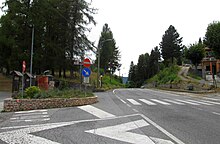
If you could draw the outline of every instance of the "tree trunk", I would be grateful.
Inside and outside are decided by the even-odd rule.
[[[70,72],[70,77],[73,78],[74,76],[74,72],[73,67],[71,67]]]
[[[41,74],[41,69],[39,67],[38,72],[38,74]]]
[[[63,72],[63,77],[66,78],[66,69],[64,67]]]
[[[52,75],[55,76],[55,72],[53,67],[52,70]]]
[[[10,75],[10,68],[9,64],[7,64],[6,69],[6,75]]]
[[[62,70],[63,69],[59,68],[59,78],[63,77],[62,76]]]

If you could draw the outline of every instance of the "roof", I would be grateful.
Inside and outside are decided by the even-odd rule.
[[[9,74],[14,75],[16,75],[22,77],[23,75],[21,72],[17,71],[13,71]]]
[[[34,78],[34,76],[27,72],[24,74],[31,78]]]

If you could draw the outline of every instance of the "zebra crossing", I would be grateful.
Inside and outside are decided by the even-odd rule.
[[[23,111],[15,112],[13,116],[10,118],[10,122],[12,123],[21,122],[35,122],[44,121],[48,121],[50,120],[50,116],[48,115],[48,111],[46,110],[32,110],[28,111]]]
[[[181,99],[142,99],[144,98],[138,99],[134,99],[128,98],[130,99],[126,99],[129,103],[136,106],[145,105],[153,106],[160,105],[167,105],[165,106],[174,105],[192,105],[196,106],[203,105],[209,106],[216,105],[220,105],[220,101],[216,101],[209,99],[211,100],[205,99],[206,100],[202,99],[197,100],[193,99],[183,99],[185,100]]]

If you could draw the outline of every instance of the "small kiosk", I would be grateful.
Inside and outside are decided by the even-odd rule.
[[[20,89],[20,84],[21,86],[23,74],[21,72],[17,71],[12,71],[11,74],[13,78],[12,83],[12,93],[18,93]]]

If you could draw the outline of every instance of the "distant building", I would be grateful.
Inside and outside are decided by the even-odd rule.
[[[202,77],[207,80],[212,80],[212,76],[215,76],[215,78],[217,74],[220,73],[220,59],[216,59],[214,56],[214,54],[212,50],[210,48],[206,47],[205,50],[206,54],[202,61],[200,67],[201,65],[202,73]]]

